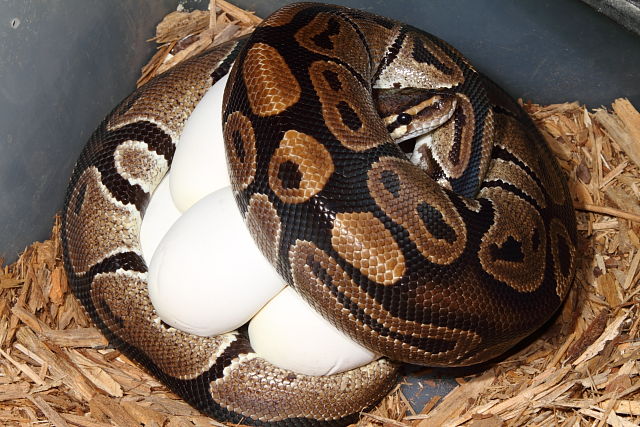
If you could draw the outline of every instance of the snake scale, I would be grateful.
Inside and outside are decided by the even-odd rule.
[[[399,361],[434,366],[465,366],[496,357],[543,324],[557,310],[573,281],[576,258],[576,218],[564,176],[529,118],[517,104],[447,43],[421,30],[373,14],[337,6],[303,3],[285,6],[265,20],[248,38],[223,44],[164,73],[125,99],[100,125],[80,155],[68,187],[62,226],[64,261],[73,291],[111,344],[151,372],[197,409],[221,421],[250,424],[345,424],[356,420],[359,412],[376,404],[395,384]],[[147,268],[141,255],[139,230],[150,195],[168,170],[184,123],[209,86],[230,71],[222,112],[225,144],[234,194],[245,221],[260,249],[287,282],[338,328],[383,357],[361,368],[325,377],[305,376],[273,366],[254,353],[245,335],[236,331],[213,337],[196,337],[168,327],[156,316],[147,294]],[[410,137],[425,131],[429,136],[412,146]]]

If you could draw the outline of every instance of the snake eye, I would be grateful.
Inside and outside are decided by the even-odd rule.
[[[408,125],[412,120],[412,116],[407,113],[403,113],[399,114],[396,120],[401,125]]]

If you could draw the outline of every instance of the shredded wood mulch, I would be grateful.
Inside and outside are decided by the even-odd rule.
[[[590,111],[577,102],[542,106],[525,102],[524,107],[533,116],[567,175],[577,211],[581,256],[576,282],[559,316],[527,346],[473,375],[457,378],[459,386],[447,396],[436,396],[417,414],[399,388],[381,403],[371,414],[364,414],[360,425],[410,426],[463,425],[478,427],[539,425],[634,426],[640,424],[640,318],[638,311],[640,284],[640,113],[625,99],[617,99],[610,107]],[[50,240],[35,243],[27,248],[16,263],[0,267],[0,421],[1,425],[108,426],[172,426],[219,425],[196,411],[106,343],[71,294],[64,274],[60,241],[60,220],[56,218]],[[142,72],[141,83],[209,46],[252,31],[260,19],[222,0],[212,1],[211,10],[216,10],[215,18],[206,11],[170,13],[157,28],[158,52]]]

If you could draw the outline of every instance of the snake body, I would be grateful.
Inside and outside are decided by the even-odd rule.
[[[475,70],[459,52],[438,38],[412,27],[373,14],[337,6],[303,3],[285,6],[262,23],[248,39],[226,43],[168,71],[129,96],[104,120],[83,150],[70,181],[63,214],[62,236],[65,265],[73,291],[110,343],[149,370],[194,407],[219,420],[252,424],[344,424],[354,421],[360,411],[377,403],[395,383],[398,361],[435,366],[464,366],[496,357],[540,326],[557,310],[573,281],[576,255],[575,216],[567,186],[552,155],[526,113],[496,85]],[[273,366],[254,353],[246,337],[237,331],[214,337],[196,337],[168,327],[156,316],[147,294],[147,269],[140,250],[139,229],[149,197],[169,168],[185,120],[208,88],[230,70],[223,106],[224,137],[234,194],[255,241],[283,278],[340,330],[384,357],[359,369],[324,377],[304,376]],[[413,125],[426,115],[433,127],[426,142],[413,148],[412,164],[397,142],[414,134]]]

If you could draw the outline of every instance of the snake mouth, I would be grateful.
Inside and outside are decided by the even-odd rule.
[[[417,143],[418,136],[412,136],[412,137],[405,139],[404,140],[400,142],[396,142],[398,146],[402,151],[405,155],[410,156],[413,152]]]

